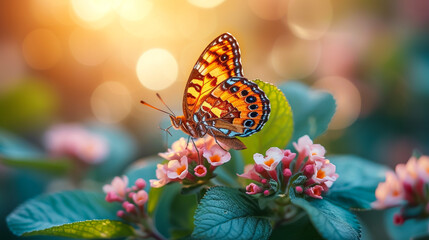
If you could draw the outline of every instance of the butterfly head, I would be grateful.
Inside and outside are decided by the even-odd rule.
[[[185,117],[183,116],[176,116],[178,117],[171,115],[170,114],[170,119],[174,129],[179,130],[179,129],[183,129],[183,125],[185,121]]]

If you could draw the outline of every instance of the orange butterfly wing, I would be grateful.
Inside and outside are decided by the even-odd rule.
[[[195,112],[199,109],[212,90],[221,83],[234,76],[243,77],[241,62],[240,52],[238,44],[234,37],[228,33],[224,33],[211,42],[202,53],[195,65],[191,73],[186,86],[183,102],[183,111],[186,119],[190,119]]]

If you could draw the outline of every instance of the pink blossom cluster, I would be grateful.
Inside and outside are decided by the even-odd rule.
[[[409,218],[416,218],[429,215],[429,156],[422,156],[418,158],[413,156],[408,161],[406,164],[398,164],[395,169],[395,172],[391,171],[387,172],[385,182],[379,183],[375,193],[377,200],[372,203],[372,207],[378,209],[382,209],[399,206],[403,206],[400,212],[394,215],[394,223],[399,225]]]
[[[144,210],[144,206],[148,199],[148,193],[144,189],[146,186],[146,182],[141,178],[137,179],[132,187],[128,187],[128,178],[125,176],[121,177],[116,177],[112,180],[111,184],[106,184],[103,188],[103,190],[106,194],[106,198],[105,198],[107,202],[118,202],[122,203],[123,210],[119,210],[117,213],[117,216],[130,221],[139,222],[139,219],[146,216]]]
[[[80,125],[74,124],[61,124],[53,127],[46,132],[45,137],[45,144],[48,150],[52,155],[70,157],[74,158],[89,164],[96,164],[103,161],[108,153],[108,145],[105,140],[105,139],[100,136],[90,132]]]
[[[173,143],[171,149],[164,153],[158,154],[169,162],[157,165],[156,175],[157,179],[155,180],[150,180],[151,187],[158,188],[163,186],[171,182],[181,182],[184,184],[189,185],[210,179],[213,175],[213,171],[219,166],[227,162],[231,159],[230,153],[226,150],[226,146],[222,145],[223,146],[218,145],[212,137],[206,136],[205,138],[201,138],[193,143],[189,143],[183,138]]]
[[[283,150],[276,147],[272,147],[266,151],[266,156],[256,153],[253,157],[256,164],[246,166],[244,174],[238,176],[255,181],[246,186],[246,193],[251,195],[258,194],[262,194],[266,196],[270,195],[280,190],[288,195],[290,187],[295,189],[295,193],[299,195],[303,194],[310,197],[322,199],[322,193],[327,191],[338,177],[335,166],[329,160],[325,158],[325,148],[319,144],[314,144],[310,137],[306,135],[298,139],[298,143],[292,143],[298,154],[294,153],[290,149]]]

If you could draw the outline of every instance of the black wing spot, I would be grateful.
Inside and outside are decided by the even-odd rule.
[[[255,96],[248,96],[248,98],[247,96],[245,100],[246,102],[247,103],[253,103],[257,101],[255,100],[257,100]]]
[[[248,108],[251,110],[255,110],[258,109],[258,105],[256,104],[252,104],[251,106],[250,104]]]
[[[230,92],[232,93],[236,93],[239,89],[239,87],[235,86],[234,86],[230,88]]]
[[[241,94],[243,97],[248,95],[250,93],[246,90],[242,90],[244,91],[241,91]]]
[[[258,112],[250,112],[248,115],[249,117],[254,118],[258,116],[259,115]]]
[[[228,55],[227,54],[223,54],[222,56],[221,54],[220,60],[223,62],[227,60],[228,59]]]
[[[244,126],[249,128],[253,126],[254,126],[255,123],[254,120],[248,119],[246,120],[245,120],[243,124]]]

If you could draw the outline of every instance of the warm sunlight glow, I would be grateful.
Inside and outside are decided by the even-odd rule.
[[[219,5],[225,1],[226,0],[188,0],[189,4],[190,2],[191,4],[201,8],[213,8]]]
[[[345,128],[349,126],[354,122],[355,122],[359,115],[361,110],[361,97],[359,91],[353,83],[349,80],[343,77],[337,76],[330,76],[321,79],[317,81],[314,85],[315,88],[324,89],[331,93],[334,97],[336,101],[337,107],[336,112],[329,126],[329,129],[341,129]]]
[[[300,79],[309,76],[316,68],[320,59],[321,53],[321,47],[319,41],[307,41],[295,38],[292,36],[285,35],[278,38],[274,44],[270,56],[272,66],[278,75],[285,79]]]
[[[52,31],[45,29],[38,29],[29,33],[24,40],[22,48],[24,57],[28,65],[33,68],[41,70],[48,69],[54,66],[60,59],[62,55],[62,50],[60,42],[58,38]]]
[[[130,21],[138,21],[143,19],[151,10],[153,6],[153,5],[152,1],[148,0],[122,0],[120,5],[117,10],[118,14],[123,18]]]
[[[248,3],[253,13],[262,19],[267,20],[277,20],[285,16],[287,12],[288,6],[288,0],[262,0],[264,1],[258,0],[249,0]]]
[[[290,28],[293,33],[298,37],[309,40],[313,40],[318,39],[324,35],[329,28],[331,21],[333,13],[332,6],[330,0],[291,0],[289,4],[287,18],[287,24]]]
[[[91,99],[91,108],[94,115],[99,121],[107,123],[116,123],[126,118],[126,117],[131,111],[132,102],[129,90],[122,84],[118,82],[114,81],[107,81],[98,86],[92,94]]]
[[[116,5],[118,1],[110,0],[71,0],[72,6],[75,13],[81,20],[88,22],[94,22],[99,20],[106,16],[112,9]]]
[[[82,64],[90,66],[94,66],[99,64],[103,62],[107,58],[110,53],[109,40],[100,32],[80,29],[76,29],[70,36],[69,42],[69,46],[72,54],[75,59]]]
[[[173,84],[177,78],[178,74],[178,64],[176,60],[172,54],[168,51],[164,49],[156,48],[155,49],[151,49],[142,54],[137,63],[136,71],[138,78],[143,85],[144,86],[152,90],[161,90],[166,88]]]

